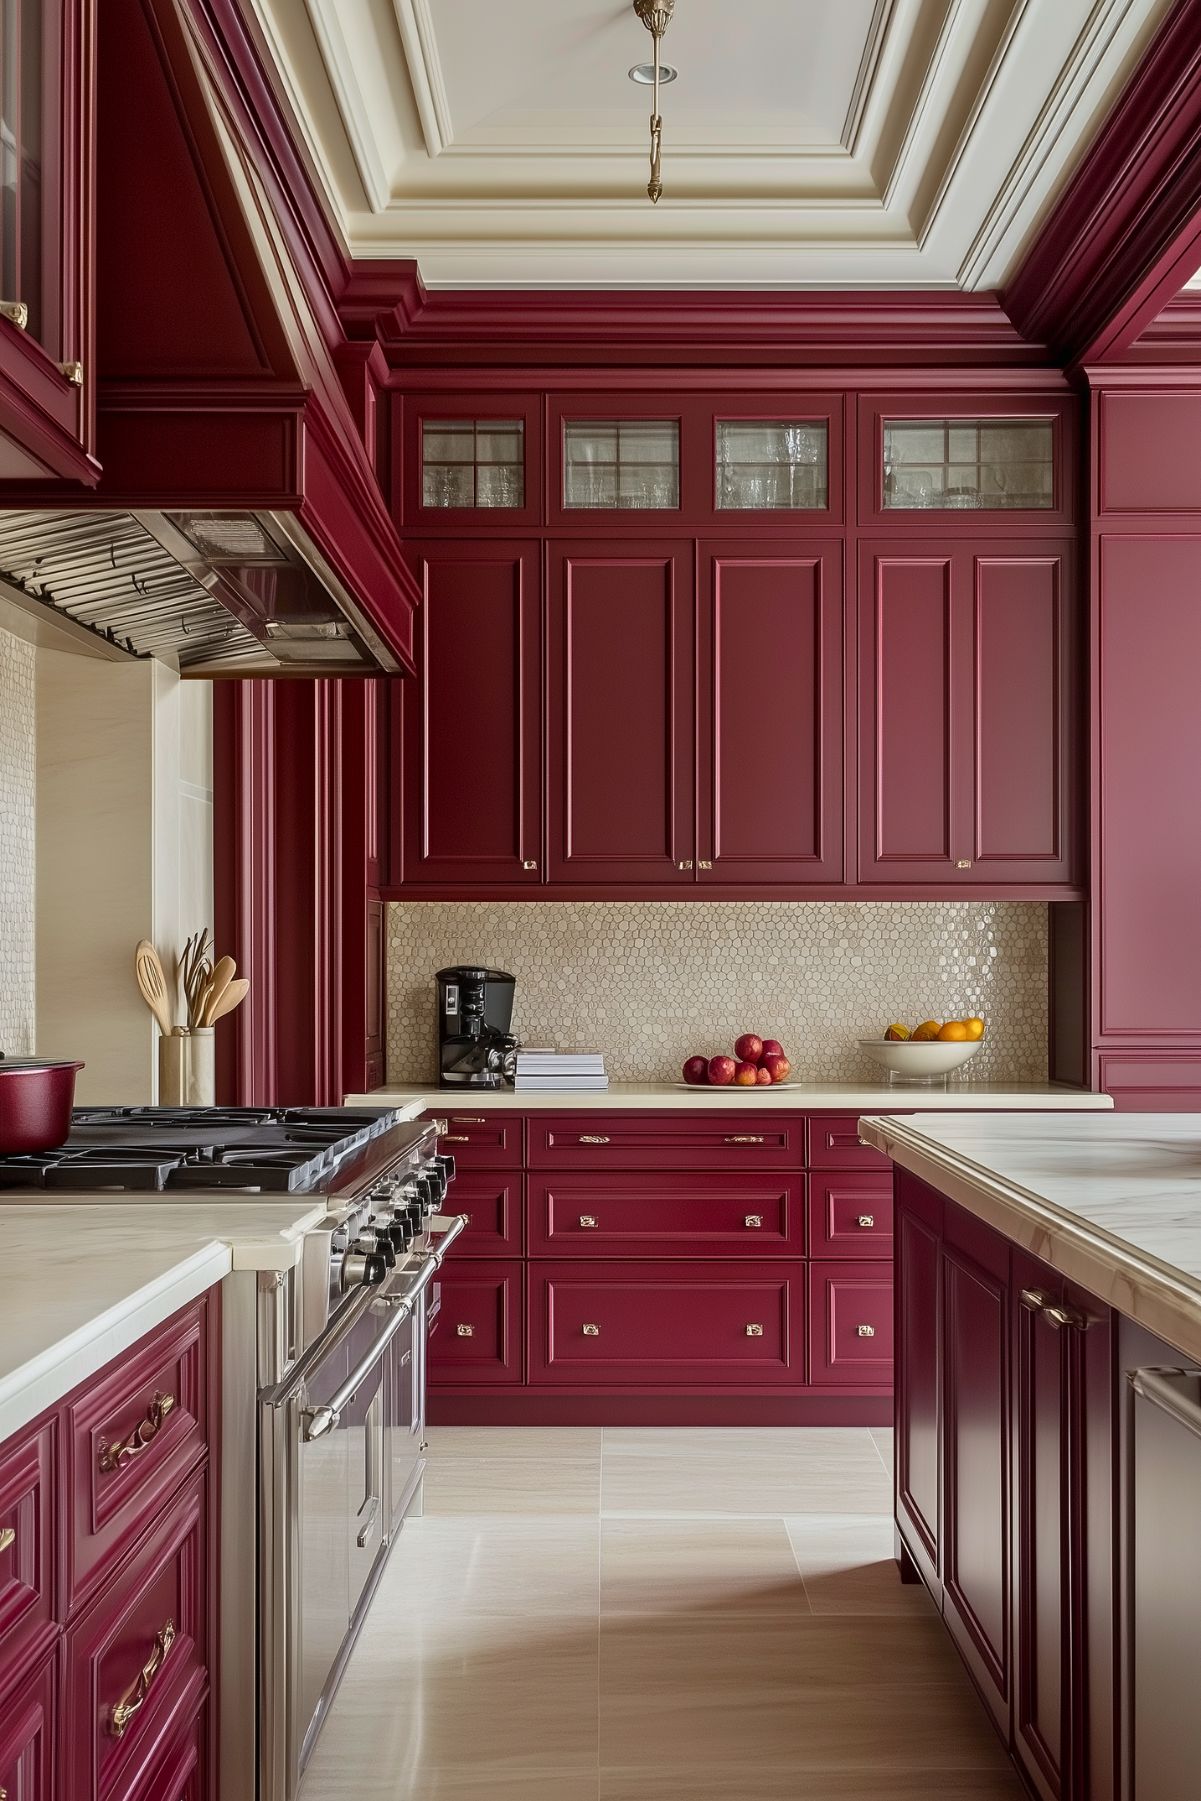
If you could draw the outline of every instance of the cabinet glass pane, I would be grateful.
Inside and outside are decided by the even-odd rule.
[[[886,509],[1048,509],[1054,507],[1054,427],[1049,419],[995,418],[991,419],[885,420],[884,430],[883,504]]]
[[[564,508],[633,509],[671,509],[679,507],[679,427],[676,421],[586,421],[564,423]]]
[[[716,506],[720,509],[747,510],[777,509],[798,510],[824,509],[828,503],[828,429],[824,421],[718,421],[717,430]]]
[[[43,198],[43,129],[42,110],[44,18],[41,0],[0,0],[0,301],[25,304],[28,310],[27,331],[40,341],[42,332]]]
[[[427,508],[517,508],[524,505],[524,422],[519,420],[426,420],[422,421],[422,504]]]

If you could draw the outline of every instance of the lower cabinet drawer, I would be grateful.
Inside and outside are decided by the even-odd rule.
[[[521,1256],[523,1247],[522,1218],[522,1178],[520,1173],[475,1171],[455,1177],[442,1208],[445,1213],[467,1215],[469,1223],[450,1253],[453,1258]]]
[[[530,1265],[530,1382],[632,1386],[760,1385],[803,1381],[805,1290],[804,1264],[691,1265],[675,1262],[630,1264],[539,1263]]]
[[[817,1173],[809,1178],[809,1255],[815,1259],[879,1259],[891,1257],[893,1249],[893,1177],[891,1171],[862,1171],[843,1174]]]
[[[41,1657],[57,1635],[56,1529],[55,1502],[59,1487],[56,1459],[56,1425],[49,1420],[0,1446],[0,1694]]]
[[[439,1138],[438,1150],[454,1156],[457,1168],[472,1170],[484,1168],[520,1168],[523,1160],[523,1118],[507,1111],[472,1112],[466,1104],[460,1110],[443,1112],[440,1103],[435,1110],[439,1121],[445,1123]]]
[[[518,1384],[523,1380],[524,1304],[523,1264],[519,1261],[464,1260],[460,1263],[449,1262],[442,1268],[438,1323],[428,1347],[428,1376],[433,1385]]]
[[[811,1116],[809,1123],[808,1165],[813,1170],[839,1169],[889,1170],[891,1161],[881,1152],[859,1141],[859,1115],[819,1115]],[[882,1108],[876,1110],[901,1113],[903,1109]]]
[[[65,1791],[73,1801],[117,1801],[139,1791],[157,1762],[164,1742],[179,1730],[178,1721],[193,1719],[205,1692],[206,1478],[194,1476],[136,1554],[100,1592],[66,1635]]]
[[[120,1801],[210,1801],[206,1778],[207,1756],[207,1707],[179,1731],[174,1731],[167,1745],[159,1754],[140,1785],[121,1796]]]
[[[123,1360],[103,1371],[69,1405],[66,1422],[67,1490],[73,1515],[68,1545],[68,1589],[70,1606],[75,1607],[92,1589],[148,1522],[156,1517],[186,1474],[204,1456],[207,1433],[207,1301],[202,1299],[165,1323]]]
[[[804,1179],[801,1175],[633,1174],[565,1173],[561,1175],[532,1175],[529,1179],[529,1253],[531,1257],[669,1256],[690,1258],[788,1256],[799,1258],[805,1254]]]
[[[810,1266],[810,1380],[814,1385],[843,1384],[886,1388],[891,1385],[893,1366],[893,1290],[891,1265],[815,1263]]]
[[[0,1793],[12,1801],[53,1801],[63,1791],[57,1779],[58,1657],[51,1651],[16,1691],[0,1702]]]
[[[647,1112],[535,1113],[530,1116],[528,1164],[531,1169],[574,1169],[744,1170],[804,1168],[804,1115],[757,1108],[750,1102],[740,1111],[713,1114],[708,1107],[662,1114]]]

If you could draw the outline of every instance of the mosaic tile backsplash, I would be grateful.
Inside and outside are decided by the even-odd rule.
[[[1047,912],[1040,904],[973,902],[933,903],[514,902],[508,903],[391,903],[388,912],[387,1060],[390,1082],[428,1082],[435,1077],[434,972],[442,966],[476,962],[506,969],[516,975],[515,1031],[529,1043],[603,1050],[611,1080],[672,1079],[688,1053],[727,1051],[737,1034],[750,1029],[781,1040],[800,1079],[854,1081],[879,1075],[855,1045],[858,1037],[881,1034],[890,1022],[980,1014],[988,1021],[987,1041],[970,1065],[971,1079],[1022,1082],[1047,1079]]]
[[[35,998],[35,647],[0,630],[0,1050],[10,1055],[29,1054],[33,1049]]]

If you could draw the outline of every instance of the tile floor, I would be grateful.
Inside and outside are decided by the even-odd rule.
[[[923,1589],[900,1587],[892,1561],[890,1433],[880,1430],[460,1429],[432,1430],[425,1516],[406,1525],[303,1785],[301,1801],[930,1801],[1021,1801],[1022,1794]]]

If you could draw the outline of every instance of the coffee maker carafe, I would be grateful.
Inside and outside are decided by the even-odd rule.
[[[513,1085],[517,1040],[510,1034],[515,983],[514,976],[504,971],[477,967],[455,967],[438,971],[439,1086],[450,1088],[498,1088]]]

